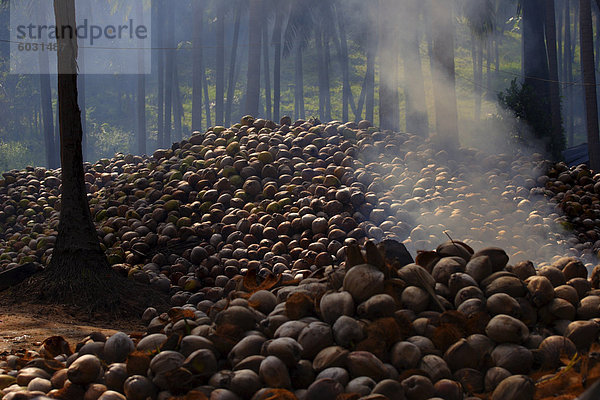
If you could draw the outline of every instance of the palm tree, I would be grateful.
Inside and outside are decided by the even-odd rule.
[[[571,15],[570,0],[565,0],[564,31],[564,44],[563,67],[563,80],[567,82],[573,82],[573,54],[571,50]],[[566,123],[566,129],[568,136],[568,145],[572,147],[574,140],[573,117],[573,86],[569,84],[566,87],[565,103],[566,102],[567,109],[565,117]]]
[[[265,117],[269,120],[273,119],[272,118],[271,85],[270,75],[269,48],[269,23],[264,23],[262,31],[262,42],[263,64],[263,75],[265,83],[264,87],[265,99]],[[269,10],[266,0],[263,3],[263,12],[266,16]]]
[[[61,209],[58,233],[51,260],[45,272],[44,286],[41,291],[46,300],[63,302],[82,305],[88,302],[91,309],[110,295],[114,294],[114,288],[107,276],[111,276],[112,272],[105,255],[101,249],[95,227],[92,221],[85,188],[82,149],[82,136],[81,115],[77,100],[77,39],[58,37],[58,97],[59,101],[62,187],[61,192]],[[57,27],[76,26],[74,0],[54,0],[54,7]]]
[[[294,94],[295,104],[294,108],[296,119],[305,119],[304,98],[303,50],[308,46],[315,29],[315,12],[312,10],[320,10],[322,6],[319,0],[293,1],[289,14],[287,25],[284,34],[283,56],[286,57],[294,50],[295,62],[295,90]],[[320,79],[319,83],[320,95],[323,86],[321,85],[322,73],[322,69],[319,75]]]
[[[474,120],[479,121],[481,116],[483,77],[483,55],[484,43],[495,30],[495,7],[491,0],[480,1],[474,0],[467,0],[462,5],[462,11],[471,32],[471,42],[473,66],[475,104],[474,111]],[[488,51],[488,62],[489,60],[489,49]]]
[[[589,159],[591,168],[595,171],[600,171],[600,145],[597,103],[596,84],[594,54],[592,18],[590,0],[579,0],[580,10],[580,34],[581,60],[585,99],[586,121]]]
[[[154,2],[155,6],[155,23],[156,41],[158,49],[157,62],[158,66],[157,71],[158,78],[157,89],[157,145],[158,149],[165,145],[163,132],[164,106],[164,102],[165,98],[164,93],[164,65],[165,56],[163,48],[164,48],[164,7],[165,9],[163,0],[158,0]]]
[[[549,77],[548,60],[544,34],[545,18],[545,0],[521,0],[521,4],[523,23],[523,71],[525,85],[530,85],[538,95],[547,98],[549,93],[549,89],[548,85]]]
[[[41,104],[43,123],[43,135],[45,143],[46,164],[50,170],[58,167],[57,152],[55,151],[54,136],[54,129],[52,103],[52,97],[49,70],[49,57],[48,52],[39,52],[38,56],[40,71],[39,70]],[[46,9],[46,3],[44,2],[38,5],[43,8],[41,12],[46,13],[50,11]],[[0,7],[4,7],[2,4]]]
[[[167,34],[166,39],[165,87],[165,105],[164,130],[163,145],[170,148],[171,142],[173,99],[174,68],[175,56],[175,45],[174,32],[175,26],[174,7],[167,5],[165,18]]]
[[[231,49],[228,84],[226,108],[225,113],[225,121],[226,125],[229,125],[231,121],[231,117],[234,93],[236,82],[235,78],[236,76],[236,65],[241,19],[242,10],[241,6],[246,2],[239,1],[235,9],[234,28],[233,39]]]
[[[202,100],[203,72],[203,36],[204,14],[204,0],[193,0],[193,7],[194,22],[193,31],[193,46],[192,99],[192,131],[202,129]]]
[[[216,7],[217,14],[216,19],[216,63],[215,110],[215,123],[219,125],[223,124],[224,110],[225,71],[225,33],[226,1],[218,1]]]
[[[146,113],[145,109],[146,105],[146,86],[144,62],[144,50],[138,50],[138,65],[137,88],[137,151],[140,155],[146,153]],[[144,8],[143,2],[138,2],[137,9],[137,17],[139,20],[143,20]]]
[[[459,147],[458,126],[458,117],[455,82],[454,37],[453,4],[446,0],[432,0],[429,9],[432,18],[433,54],[434,69],[433,70],[436,123],[437,142],[446,149],[455,149]]]
[[[556,41],[556,25],[555,0],[546,0],[545,27],[545,31],[547,51],[548,55],[550,100],[551,120],[552,125],[551,129],[551,153],[554,159],[559,159],[564,146],[564,139],[562,123],[560,96],[558,65],[558,59]]]
[[[420,23],[419,18],[422,8],[420,0],[403,0],[403,6],[406,11],[402,16],[402,25],[410,27],[407,30],[408,35],[401,38],[402,53],[405,66],[405,71],[410,71],[410,77],[405,75],[404,90],[406,101],[406,131],[424,136],[428,135],[428,121],[422,65],[420,50]]]
[[[274,7],[276,11],[275,20],[272,36],[272,44],[274,48],[273,86],[273,119],[278,122],[280,118],[281,94],[281,68],[282,46],[282,39],[283,21],[289,8],[289,3],[282,4],[278,4]]]
[[[43,123],[43,128],[45,144],[46,164],[50,170],[58,167],[57,152],[56,154],[54,143],[54,130],[50,76],[48,72],[49,68],[48,52],[39,52],[40,72],[40,92]]]
[[[261,41],[262,31],[261,27],[262,21],[262,0],[249,0],[248,39],[248,60],[247,77],[246,96],[245,113],[254,116],[258,115],[260,91],[260,81],[261,67],[260,62],[251,62],[255,59],[259,61],[261,52]]]
[[[387,129],[397,131],[399,130],[399,119],[396,117],[399,110],[399,97],[397,81],[397,74],[398,54],[396,50],[397,33],[393,22],[396,18],[393,13],[394,7],[392,7],[393,3],[389,0],[379,0],[378,9],[379,13],[377,26],[379,27],[379,58],[380,62],[379,85],[379,109],[380,125],[381,129]]]

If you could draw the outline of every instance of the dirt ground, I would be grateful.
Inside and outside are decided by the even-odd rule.
[[[112,320],[103,315],[86,316],[76,315],[63,307],[57,306],[42,306],[34,304],[0,305],[0,356],[22,352],[28,350],[37,350],[43,340],[52,336],[61,336],[74,348],[77,343],[94,331],[101,332],[108,336],[120,330],[129,334],[143,331],[144,327],[140,320]]]

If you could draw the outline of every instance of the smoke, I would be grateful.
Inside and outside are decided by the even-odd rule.
[[[511,264],[530,259],[538,266],[551,262],[554,258],[568,255],[582,257],[578,239],[565,230],[566,220],[558,206],[550,201],[551,192],[545,192],[546,155],[539,153],[546,147],[527,133],[529,129],[494,103],[497,115],[489,115],[476,124],[461,112],[460,129],[461,149],[455,153],[417,135],[427,121],[423,116],[429,113],[429,131],[443,136],[454,130],[452,115],[456,110],[456,84],[446,65],[441,67],[435,57],[427,66],[427,39],[438,34],[452,34],[453,27],[446,26],[442,15],[444,1],[434,1],[437,12],[427,17],[422,2],[415,0],[390,1],[379,0],[379,18],[372,21],[379,26],[379,56],[386,58],[386,52],[399,48],[399,60],[403,66],[402,87],[405,103],[407,133],[384,138],[387,145],[393,144],[398,150],[397,154],[379,155],[380,166],[366,163],[365,169],[386,183],[387,190],[375,191],[382,186],[371,184],[368,190],[374,190],[379,200],[378,208],[367,229],[370,236],[379,241],[386,236],[403,241],[414,257],[420,250],[430,250],[450,238],[464,241],[476,250],[488,246],[502,247],[509,255]],[[386,62],[379,63],[379,85],[388,85],[387,90],[397,90],[397,70],[385,70]],[[424,98],[423,71],[429,71],[433,78],[433,90]],[[447,57],[447,49],[433,48],[434,52]],[[470,2],[470,7],[486,7],[485,2]],[[379,214],[383,210],[389,217],[383,223]],[[376,146],[380,138],[376,137],[367,143]],[[587,255],[584,261],[590,263],[596,261]],[[485,10],[471,10],[476,16]],[[520,140],[514,140],[517,132],[521,132]],[[421,115],[421,125],[414,120]],[[399,21],[390,27],[389,20]]]

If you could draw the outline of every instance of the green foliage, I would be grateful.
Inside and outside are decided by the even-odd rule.
[[[132,142],[135,138],[130,134],[110,124],[106,123],[99,124],[94,122],[88,122],[88,137],[91,145],[87,148],[91,150],[89,158],[95,160],[101,158],[110,158],[114,156],[114,154],[119,152],[128,153],[132,151]]]
[[[41,162],[34,155],[37,153],[31,149],[28,145],[23,142],[15,141],[4,141],[0,140],[0,172],[7,171],[13,169],[22,169],[30,165],[37,165]]]
[[[509,87],[505,91],[498,93],[498,100],[503,109],[511,112],[516,119],[526,124],[537,139],[542,139],[549,136],[551,131],[551,121],[546,113],[545,109],[547,105],[545,100],[540,99],[530,86],[518,83],[516,79],[513,79]],[[527,129],[521,125],[517,125],[516,130],[513,134],[513,138],[518,142],[527,142]]]

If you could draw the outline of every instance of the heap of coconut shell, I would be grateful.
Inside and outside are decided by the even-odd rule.
[[[95,332],[73,349],[60,336],[47,339],[38,351],[30,351],[26,357],[10,356],[0,363],[0,386],[5,394],[3,399],[174,399],[337,399],[524,399],[542,398],[543,391],[553,395],[569,394],[573,399],[600,376],[587,352],[599,341],[600,296],[591,287],[584,264],[568,256],[536,271],[530,261],[508,266],[509,257],[501,248],[487,247],[476,252],[461,241],[443,243],[435,251],[419,253],[415,264],[401,243],[386,240],[378,246],[369,240],[363,249],[356,245],[347,246],[347,260],[338,266],[327,266],[298,281],[285,281],[281,275],[259,276],[256,269],[249,269],[225,299],[184,304],[161,315],[149,308],[142,317],[149,322],[145,335],[132,338],[121,332],[108,338]]]
[[[174,306],[203,299],[217,300],[236,286],[230,279],[248,269],[257,269],[262,277],[268,272],[283,273],[286,280],[307,276],[316,268],[341,262],[345,245],[372,239],[378,242],[385,238],[404,242],[412,254],[433,248],[449,236],[459,237],[474,248],[492,244],[504,248],[513,260],[534,260],[538,266],[558,255],[592,255],[597,247],[598,201],[597,195],[581,196],[598,178],[582,167],[571,171],[558,164],[550,169],[540,156],[491,155],[472,149],[461,149],[453,155],[435,148],[429,141],[415,135],[379,131],[368,122],[350,123],[282,120],[280,124],[247,116],[231,128],[215,127],[147,157],[121,155],[86,166],[86,180],[92,214],[98,226],[98,234],[112,266],[121,273],[171,294]],[[32,261],[37,268],[48,263],[55,239],[60,207],[59,171],[30,168],[4,173],[0,185],[0,272]],[[554,196],[568,212],[564,217],[559,206],[548,201],[548,196]],[[580,203],[586,218],[570,211]],[[579,236],[567,234],[563,227],[578,229]]]
[[[572,394],[596,378],[587,352],[598,336],[600,274],[591,274],[599,224],[597,185],[600,178],[582,166],[570,169],[561,164],[551,165],[537,155],[516,156],[490,154],[467,148],[452,154],[415,135],[379,131],[368,122],[350,123],[282,120],[280,124],[246,116],[232,128],[216,127],[146,157],[118,155],[87,166],[85,178],[99,237],[114,270],[171,295],[172,310],[162,315],[149,308],[142,317],[149,325],[143,337],[93,335],[73,348],[59,337],[49,338],[38,351],[8,357],[1,366],[0,384],[6,399],[31,398],[22,391],[66,399],[164,399],[180,395],[190,399],[260,399],[273,398],[324,399],[345,398],[394,399],[461,398],[528,399],[576,373],[580,379]],[[3,174],[0,184],[0,270],[10,270],[29,262],[41,269],[51,257],[60,207],[60,171],[31,168]],[[430,251],[447,236],[464,240],[447,242]]]

